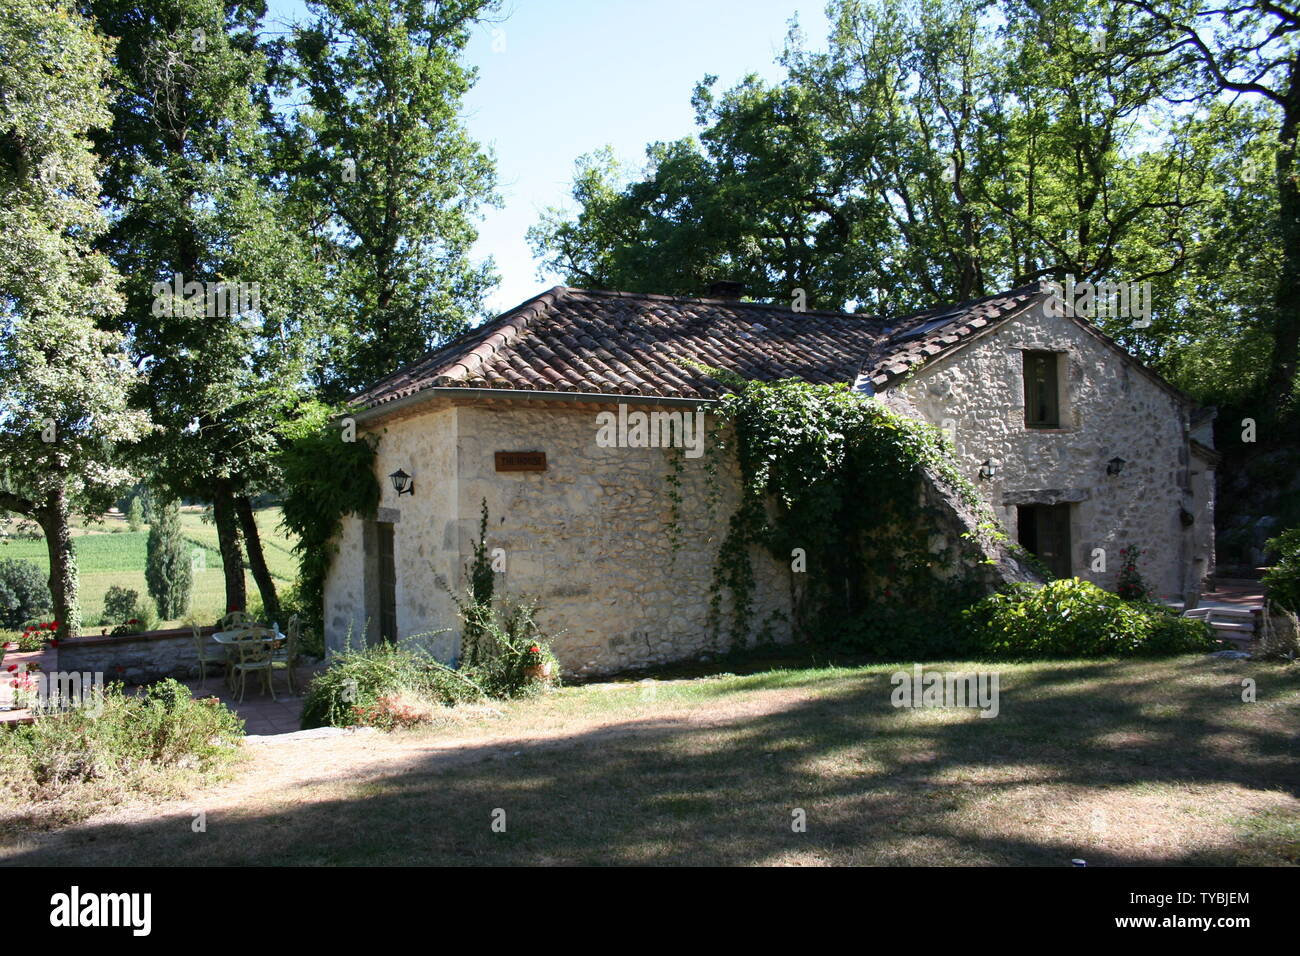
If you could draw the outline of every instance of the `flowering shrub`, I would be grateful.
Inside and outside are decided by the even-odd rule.
[[[132,618],[114,628],[110,631],[111,636],[122,636],[142,633],[143,627],[139,619]]]
[[[10,665],[7,670],[12,673],[12,678],[9,683],[14,692],[13,700],[15,705],[20,708],[29,706],[35,701],[37,694],[37,685],[30,664],[28,670],[18,671],[15,665]]]
[[[56,635],[60,624],[56,621],[49,622],[30,622],[25,625],[21,634],[16,641],[6,645],[6,650],[15,650],[25,652],[40,651],[47,643],[57,647]]]
[[[1121,563],[1116,588],[1116,592],[1122,599],[1130,601],[1147,601],[1150,597],[1149,589],[1143,580],[1137,568],[1137,559],[1144,552],[1130,545],[1120,550]]]

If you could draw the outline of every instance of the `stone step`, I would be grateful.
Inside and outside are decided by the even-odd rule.
[[[1213,621],[1212,620],[1207,622],[1211,628],[1217,631],[1247,633],[1252,634],[1256,631],[1253,624]]]

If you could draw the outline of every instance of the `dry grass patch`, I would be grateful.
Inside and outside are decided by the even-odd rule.
[[[1078,856],[1094,864],[1294,864],[1300,860],[1300,799],[1295,730],[1300,712],[1300,668],[1186,657],[1161,661],[1002,665],[1000,716],[986,720],[969,711],[899,710],[890,705],[890,666],[773,672],[743,677],[579,687],[481,712],[456,714],[434,729],[339,737],[255,748],[241,778],[184,802],[126,808],[53,834],[11,841],[0,853],[11,863],[227,864],[584,863],[661,864],[1064,864]],[[190,832],[191,811],[208,810],[208,833]],[[1258,682],[1259,703],[1241,701],[1242,677]],[[497,807],[507,811],[506,833],[490,828]],[[807,832],[791,828],[796,808],[807,814]],[[927,669],[973,670],[982,664],[927,665]]]

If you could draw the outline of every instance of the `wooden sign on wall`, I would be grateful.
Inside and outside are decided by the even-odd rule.
[[[547,470],[546,454],[542,452],[499,452],[495,452],[495,471],[500,472],[541,472]]]

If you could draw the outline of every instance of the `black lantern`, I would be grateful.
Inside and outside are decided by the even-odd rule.
[[[994,463],[992,459],[988,459],[980,466],[978,474],[981,479],[986,480],[991,480],[995,477],[996,471]]]
[[[1108,476],[1118,476],[1122,471],[1127,462],[1122,458],[1117,456],[1109,460],[1106,471]]]
[[[405,494],[413,494],[413,482],[411,476],[400,469],[389,475],[389,477],[398,496]]]

